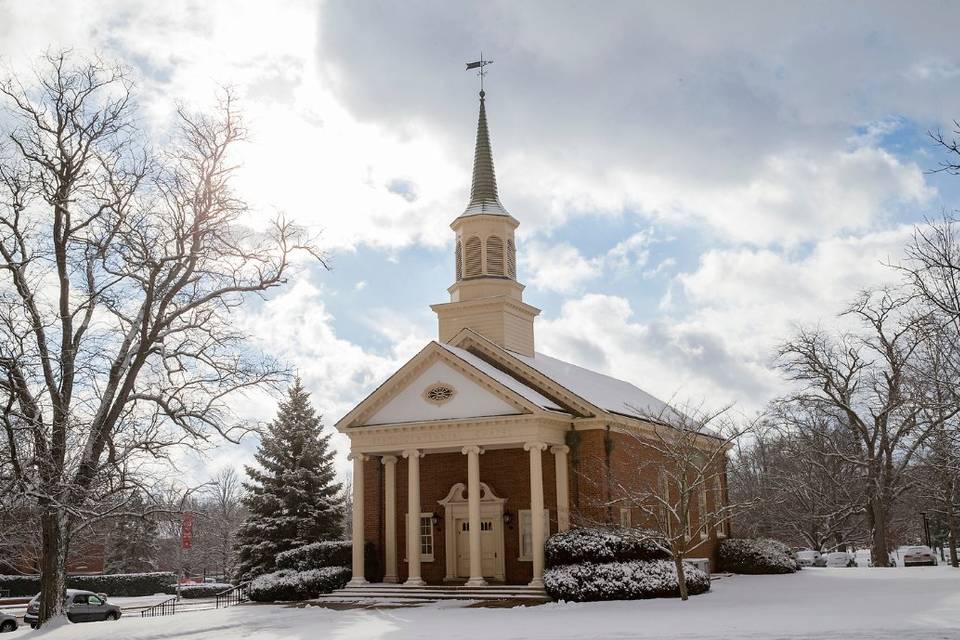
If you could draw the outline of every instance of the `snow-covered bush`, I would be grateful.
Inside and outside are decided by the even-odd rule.
[[[169,572],[151,572],[143,573],[67,576],[66,587],[87,590],[99,593],[105,593],[109,596],[134,596],[151,595],[163,592],[166,585],[176,581],[176,574]],[[32,596],[40,591],[40,576],[0,575],[0,591],[7,591],[12,596]]]
[[[605,528],[584,528],[571,529],[550,536],[545,545],[545,566],[550,567],[586,563],[620,562],[667,559],[671,557],[665,542],[658,532],[651,530],[613,527]]]
[[[188,584],[180,585],[180,596],[185,599],[189,599],[213,597],[223,592],[234,588],[234,585],[227,583],[202,583],[200,584]],[[177,595],[177,584],[170,584],[164,590],[164,592],[171,595]]]
[[[299,572],[288,568],[258,577],[251,581],[247,592],[251,600],[261,602],[306,600],[344,587],[351,577],[351,570],[346,567],[326,567]]]
[[[343,566],[351,566],[352,543],[348,541],[325,541],[310,544],[277,554],[276,559],[277,566],[282,569],[290,569],[301,571],[326,567]]]
[[[734,573],[749,574],[782,574],[796,572],[800,567],[790,548],[784,543],[772,539],[760,538],[742,539],[732,538],[720,541],[718,553],[720,570]]]
[[[105,593],[109,596],[132,596],[151,595],[163,592],[163,586],[176,581],[176,575],[171,572],[149,572],[145,573],[113,574],[81,576],[67,576],[67,587],[87,590],[99,593]]]
[[[544,582],[547,592],[553,599],[580,602],[610,600],[623,600],[668,597],[680,597],[675,562],[671,560],[658,559],[650,561],[640,561],[574,564],[549,568],[544,572]],[[685,570],[688,593],[694,595],[706,592],[710,587],[710,578],[706,573],[687,563]]]

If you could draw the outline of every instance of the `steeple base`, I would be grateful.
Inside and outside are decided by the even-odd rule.
[[[437,304],[430,306],[438,315],[440,341],[446,343],[464,328],[470,328],[504,348],[528,356],[534,356],[534,318],[539,314],[540,310],[505,294],[493,297],[477,298],[466,301]]]

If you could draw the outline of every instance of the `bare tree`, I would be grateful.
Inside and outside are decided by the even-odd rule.
[[[637,483],[633,478],[618,478],[611,492],[609,504],[637,511],[646,525],[655,530],[673,556],[676,568],[681,599],[685,601],[688,597],[684,563],[691,552],[708,540],[711,532],[725,534],[730,518],[745,504],[732,504],[727,498],[726,461],[727,453],[746,430],[730,419],[728,407],[713,413],[695,408],[683,411],[667,410],[650,423],[650,428],[627,431],[644,454],[636,457],[639,466]]]
[[[211,482],[203,510],[210,519],[210,528],[213,533],[218,568],[222,576],[233,576],[235,552],[233,547],[236,531],[244,519],[246,511],[242,503],[243,489],[241,480],[235,469],[227,468],[218,473]]]
[[[850,452],[832,438],[822,440],[827,452],[854,466],[864,490],[866,520],[871,532],[873,566],[888,566],[890,513],[894,505],[910,484],[911,464],[929,436],[932,426],[924,417],[925,399],[918,389],[916,368],[924,335],[920,328],[923,321],[908,296],[894,290],[881,290],[862,294],[845,314],[859,326],[859,330],[832,335],[820,329],[804,330],[780,349],[780,365],[786,376],[800,385],[800,390],[778,402],[780,414],[784,416],[818,415],[828,418],[855,439],[857,446]],[[795,419],[791,426],[807,434],[818,425]]]
[[[71,535],[101,517],[119,514],[116,508],[101,509],[102,497],[129,489],[144,456],[163,459],[173,446],[198,446],[214,435],[236,440],[249,426],[232,412],[229,400],[239,391],[279,382],[284,373],[279,365],[251,349],[230,314],[246,301],[284,283],[292,252],[307,247],[293,226],[279,218],[265,231],[255,232],[243,227],[248,206],[232,192],[231,150],[245,133],[229,91],[211,116],[179,109],[175,133],[162,153],[147,152],[132,103],[133,86],[123,70],[98,60],[78,61],[64,53],[48,55],[28,85],[15,76],[0,83],[0,97],[7,101],[10,123],[0,155],[0,416],[14,485],[37,504],[41,524],[42,542],[40,623],[62,614],[66,559]]]
[[[852,455],[856,445],[846,429],[832,425],[829,417],[809,413],[781,415],[772,410],[765,429],[756,429],[750,442],[738,448],[729,470],[731,501],[751,504],[736,518],[737,530],[752,536],[772,537],[797,546],[806,546],[819,551],[861,543],[863,498],[858,470],[847,461],[847,456],[836,455],[833,451],[840,450]],[[791,425],[803,424],[802,430]]]

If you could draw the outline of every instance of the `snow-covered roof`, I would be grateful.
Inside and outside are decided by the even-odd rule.
[[[561,407],[535,390],[529,387],[519,380],[507,373],[497,368],[466,350],[447,344],[440,345],[451,353],[518,394],[542,408],[551,410],[564,411]]]
[[[532,357],[510,352],[512,356],[538,371],[563,387],[600,408],[615,413],[645,418],[662,419],[675,415],[673,410],[666,403],[628,382],[578,366],[538,352]]]

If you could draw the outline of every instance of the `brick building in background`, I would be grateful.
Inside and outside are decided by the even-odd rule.
[[[617,506],[618,493],[650,480],[645,474],[656,473],[656,453],[641,440],[673,409],[635,386],[534,351],[534,320],[540,311],[522,301],[523,286],[517,281],[515,230],[519,224],[499,202],[485,111],[485,93],[481,91],[471,195],[467,209],[450,225],[455,233],[455,283],[449,288],[450,302],[432,306],[439,319],[439,340],[429,344],[336,424],[350,439],[354,473],[353,548],[353,585],[365,583],[364,541],[374,543],[377,563],[366,572],[375,580],[415,585],[465,582],[472,586],[492,582],[542,586],[544,540],[552,533],[586,522],[647,526],[635,508]],[[691,542],[691,557],[712,558],[723,526],[711,526]],[[716,489],[702,499],[714,511],[725,494],[725,473],[718,469]]]

